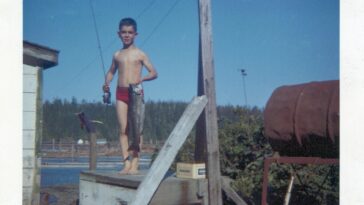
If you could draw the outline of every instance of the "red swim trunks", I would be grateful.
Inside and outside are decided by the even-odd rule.
[[[124,102],[127,104],[129,104],[129,88],[127,87],[119,87],[118,85],[116,92],[116,99]]]

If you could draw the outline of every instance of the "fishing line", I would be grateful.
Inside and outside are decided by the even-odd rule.
[[[103,72],[105,77],[105,83],[106,81],[106,72],[104,62],[101,46],[99,35],[99,34],[98,30],[95,16],[94,11],[94,10],[91,0],[89,0],[90,5],[91,9],[91,11],[93,19],[94,27],[97,39],[98,47],[101,61],[102,65]]]
[[[104,86],[107,86],[106,78],[106,72],[104,62],[103,55],[101,47],[100,39],[95,16],[94,12],[94,8],[93,8],[91,0],[89,0],[90,5],[91,9],[91,11],[93,19],[94,26],[97,39],[98,47],[99,52],[102,65],[103,72],[104,76],[104,80],[105,84]],[[110,104],[111,102],[110,97],[111,99],[111,94],[109,88],[107,87],[107,89],[104,89],[103,100],[104,103],[106,104]]]

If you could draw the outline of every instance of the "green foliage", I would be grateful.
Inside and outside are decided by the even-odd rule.
[[[229,121],[229,119],[221,119],[219,125],[219,135],[220,151],[222,174],[226,175],[235,180],[233,187],[241,194],[244,199],[252,204],[260,197],[263,169],[263,158],[272,154],[272,150],[264,137],[262,133],[263,122],[261,110],[255,107],[251,109],[238,107],[233,109],[235,114],[239,119],[235,121]]]
[[[263,178],[263,161],[265,157],[272,156],[273,152],[269,144],[263,134],[263,126],[262,111],[256,108],[249,109],[245,108],[235,108],[234,112],[240,119],[233,121],[219,117],[219,137],[222,174],[230,177],[234,180],[233,187],[242,197],[248,204],[260,204]],[[338,204],[339,170],[338,166],[318,165],[299,165],[275,164],[273,163],[270,168],[268,194],[268,204],[283,204],[289,181],[291,174],[295,173],[295,179],[290,201],[290,204],[328,204],[326,205]],[[225,204],[234,204],[226,199]]]

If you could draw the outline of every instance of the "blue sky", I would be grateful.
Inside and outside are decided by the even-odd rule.
[[[212,0],[212,22],[217,104],[245,105],[242,77],[238,69],[246,69],[247,75],[245,81],[248,106],[264,107],[274,89],[280,86],[315,81],[339,79],[339,0],[334,0]],[[190,101],[197,92],[198,36],[198,8],[196,0],[111,0],[103,1],[91,0],[95,10],[96,20],[106,68],[110,66],[112,54],[122,46],[116,34],[120,19],[124,17],[133,17],[138,21],[138,33],[136,45],[146,52],[159,73],[159,79],[144,83],[147,100],[159,100]],[[23,36],[25,40],[60,50],[59,65],[44,72],[44,82],[43,99],[50,100],[55,98],[70,99],[74,97],[91,101],[102,101],[101,87],[104,79],[89,0],[48,1],[44,0],[23,1]],[[115,80],[112,84],[114,101]]]

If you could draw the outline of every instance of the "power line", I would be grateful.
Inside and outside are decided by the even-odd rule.
[[[154,0],[150,2],[139,14],[136,18],[137,19],[138,19],[148,10],[153,6],[156,1],[157,0]]]
[[[63,86],[62,86],[56,90],[57,93],[66,88],[70,86],[72,81],[73,81],[79,77],[83,72],[97,60],[97,56],[93,56],[95,57],[85,66],[81,69],[80,69],[78,73],[73,76],[68,82],[63,84]]]
[[[144,41],[142,42],[140,47],[143,47],[146,43],[151,37],[154,33],[164,21],[169,15],[179,2],[181,0],[176,0],[174,3],[167,12],[158,23],[154,28],[152,31]]]

